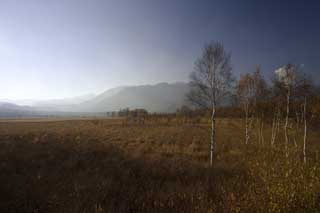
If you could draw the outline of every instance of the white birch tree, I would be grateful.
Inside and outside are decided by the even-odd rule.
[[[237,95],[240,103],[244,111],[245,117],[245,144],[248,144],[250,139],[250,133],[252,128],[253,116],[253,108],[255,96],[255,83],[252,75],[248,73],[247,74],[241,75],[237,85]]]
[[[288,128],[289,122],[290,106],[290,102],[292,90],[292,88],[295,82],[296,72],[297,71],[296,66],[292,65],[293,64],[289,64],[276,70],[275,72],[276,76],[277,74],[278,80],[283,86],[286,90],[286,111],[284,128],[285,140],[285,149],[286,157],[288,157],[289,153],[288,147],[289,143]]]
[[[223,45],[219,42],[213,42],[208,44],[204,47],[202,55],[195,63],[194,71],[190,74],[190,83],[191,89],[187,96],[188,100],[193,104],[198,107],[209,109],[211,112],[211,131],[210,154],[210,165],[213,166],[213,159],[215,154],[216,144],[216,110],[218,105],[222,103],[224,99],[230,92],[232,88],[233,83],[232,70],[230,60],[230,54],[226,52]]]
[[[308,127],[307,122],[307,113],[308,99],[311,99],[313,95],[314,90],[314,86],[311,79],[306,76],[306,74],[302,73],[299,72],[296,78],[296,84],[295,88],[296,92],[297,100],[301,107],[301,112],[302,118],[300,122],[302,122],[303,126],[303,150],[302,148],[303,156],[303,161],[306,165],[307,159],[306,149],[307,143],[307,131]]]

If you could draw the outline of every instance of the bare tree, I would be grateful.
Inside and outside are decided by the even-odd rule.
[[[284,67],[280,68],[277,70],[275,72],[278,78],[278,80],[283,86],[286,90],[286,114],[284,127],[285,141],[285,148],[287,158],[289,154],[288,151],[288,146],[289,142],[288,133],[289,115],[290,111],[290,100],[291,96],[292,88],[294,84],[296,73],[296,66],[292,65],[293,64],[289,64]]]
[[[272,127],[271,142],[271,146],[274,146],[279,132],[280,131],[281,121],[282,116],[285,114],[286,109],[287,95],[287,91],[284,85],[279,79],[279,78],[276,73],[276,75],[272,78],[271,97],[270,101],[272,103],[271,107],[273,108],[273,118]]]
[[[193,104],[198,107],[205,108],[211,110],[211,132],[210,155],[210,165],[214,164],[213,163],[213,159],[215,151],[216,143],[216,109],[218,105],[222,103],[225,97],[230,93],[233,83],[230,60],[230,54],[226,52],[223,45],[219,42],[213,42],[204,46],[202,55],[195,63],[194,71],[190,74],[190,83],[191,89],[187,96],[188,100]]]
[[[266,81],[261,73],[261,68],[262,67],[258,66],[257,67],[254,73],[253,72],[253,77],[255,88],[254,110],[258,125],[258,142],[264,144],[264,133],[263,135],[264,124],[265,114],[268,110],[266,106],[270,99],[269,100],[270,91]]]
[[[259,143],[264,141],[263,132],[262,134],[263,126],[263,105],[266,98],[268,94],[268,90],[267,85],[261,74],[260,66],[258,66],[255,72],[244,74],[246,75],[241,75],[237,85],[237,93],[238,99],[243,107],[245,114],[245,143],[248,144],[250,138],[250,134],[252,127],[253,118],[255,117],[257,121],[258,125],[258,129]]]
[[[305,73],[301,73],[299,72],[296,78],[296,86],[295,84],[296,95],[298,103],[300,103],[302,111],[301,114],[303,125],[303,160],[305,164],[307,161],[306,149],[307,141],[307,105],[308,99],[312,97],[314,89],[314,86],[311,79],[307,77]]]
[[[253,108],[255,97],[255,84],[253,76],[249,73],[243,75],[241,75],[237,86],[237,94],[239,101],[241,104],[245,114],[245,144],[248,144],[250,137],[250,133],[252,128],[253,114]]]

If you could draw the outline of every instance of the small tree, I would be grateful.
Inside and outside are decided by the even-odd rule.
[[[245,144],[248,144],[250,137],[250,133],[252,125],[253,115],[253,108],[255,96],[255,83],[252,75],[248,73],[247,74],[241,75],[237,86],[237,94],[240,104],[241,104],[245,114]]]
[[[215,151],[216,141],[216,109],[217,105],[222,103],[224,99],[230,92],[232,87],[233,81],[230,60],[230,54],[226,52],[222,44],[218,42],[213,42],[204,46],[202,55],[195,63],[194,71],[190,74],[190,83],[191,89],[187,96],[188,100],[195,106],[211,110],[211,132],[210,155],[210,165],[214,164],[213,163],[213,159]]]
[[[247,73],[243,75],[241,75],[237,85],[237,96],[240,103],[245,113],[245,143],[248,144],[250,137],[250,133],[252,128],[252,124],[254,116],[256,117],[259,122],[259,143],[261,138],[263,142],[262,129],[263,125],[262,122],[263,112],[262,105],[266,98],[268,94],[267,84],[263,78],[260,71],[260,67],[258,66],[255,72],[251,73]]]
[[[292,88],[294,84],[297,70],[296,66],[292,65],[293,64],[289,64],[285,66],[276,70],[275,72],[278,78],[279,83],[286,89],[286,114],[284,127],[285,139],[285,147],[286,155],[288,158],[288,146],[289,142],[288,133],[289,115],[290,111],[290,100],[291,96]]]
[[[311,79],[307,77],[305,73],[301,73],[299,72],[296,78],[296,83],[295,87],[297,100],[298,102],[302,107],[302,112],[301,112],[304,129],[303,127],[303,160],[305,164],[307,161],[306,149],[307,141],[307,107],[308,99],[311,99],[314,93],[314,86]]]
[[[264,140],[263,129],[264,125],[265,113],[268,113],[268,103],[270,100],[270,91],[268,85],[263,76],[261,73],[261,68],[262,67],[258,66],[253,74],[253,78],[255,87],[254,110],[254,113],[258,123],[258,142],[264,144]]]
[[[271,96],[271,97],[270,101],[272,105],[271,106],[273,109],[272,134],[271,132],[271,146],[274,146],[276,141],[277,136],[280,130],[281,120],[281,118],[285,111],[286,99],[287,94],[286,89],[283,84],[283,83],[279,81],[278,75],[274,75],[272,79]]]

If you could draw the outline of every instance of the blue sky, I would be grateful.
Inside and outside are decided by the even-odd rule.
[[[125,85],[151,84],[161,82],[187,81],[195,60],[200,54],[204,44],[212,40],[217,40],[223,42],[227,50],[231,52],[234,72],[237,77],[239,73],[253,70],[256,65],[261,65],[266,77],[269,78],[273,70],[289,62],[303,64],[306,72],[312,73],[316,82],[320,80],[319,68],[320,32],[320,4],[317,0],[301,1],[272,0],[268,1],[250,0],[204,0],[200,1],[174,0],[59,0],[52,1],[36,0],[0,0],[0,99],[44,99],[70,97],[90,93],[98,93],[113,87]]]

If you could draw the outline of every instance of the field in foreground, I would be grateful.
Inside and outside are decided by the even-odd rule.
[[[217,153],[214,167],[208,167],[209,126],[201,125],[166,125],[160,124],[138,125],[124,125],[122,120],[85,120],[22,122],[0,122],[0,212],[240,212],[320,212],[320,178],[319,145],[320,133],[315,130],[309,134],[308,147],[308,161],[305,166],[302,161],[301,138],[296,137],[297,146],[291,145],[289,158],[285,158],[283,150],[283,138],[279,137],[274,148],[269,145],[271,130],[267,126],[264,130],[264,142],[257,143],[254,135],[251,144],[245,146],[241,121],[226,119],[218,120]]]

